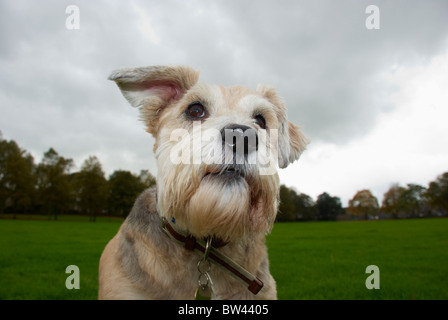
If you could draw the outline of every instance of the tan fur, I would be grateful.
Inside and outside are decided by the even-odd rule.
[[[265,175],[261,169],[262,163],[278,163],[281,168],[296,160],[304,149],[307,141],[298,128],[287,120],[285,103],[272,88],[260,86],[254,91],[242,86],[222,87],[197,82],[199,73],[188,67],[167,67],[159,66],[116,70],[109,78],[117,83],[123,94],[133,106],[140,107],[142,120],[156,140],[154,150],[158,164],[157,187],[146,190],[137,200],[131,212],[116,235],[105,248],[100,261],[99,276],[99,299],[194,299],[198,278],[197,263],[202,258],[199,254],[187,250],[166,235],[160,227],[160,218],[175,219],[175,226],[198,238],[216,237],[228,242],[220,251],[261,279],[265,286],[257,295],[253,295],[239,282],[213,263],[210,273],[217,299],[276,299],[276,283],[270,274],[265,237],[271,229],[276,216],[279,199],[279,179],[276,171]],[[213,162],[213,151],[228,147],[222,142],[221,135],[208,137],[207,133],[219,132],[227,126],[236,124],[246,126],[258,131],[258,146],[262,145],[274,152],[264,154],[259,150],[259,162],[252,164],[247,161],[237,168],[242,170],[238,177],[231,178],[219,172],[228,169],[228,165]],[[200,101],[207,110],[207,118],[193,120],[186,116],[185,110],[194,101]],[[266,119],[267,132],[274,134],[278,129],[278,142],[258,127],[255,117],[260,114]],[[181,150],[182,162],[173,161],[174,150]],[[225,154],[222,160],[233,161],[234,153]],[[181,132],[180,139],[172,139],[175,132]],[[197,134],[203,138],[198,146]]]

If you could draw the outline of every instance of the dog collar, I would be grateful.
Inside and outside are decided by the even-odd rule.
[[[222,268],[248,288],[250,292],[256,295],[262,288],[264,284],[259,278],[253,275],[241,266],[225,255],[215,249],[221,247],[227,243],[219,246],[223,242],[216,244],[212,241],[210,249],[208,253],[208,258],[217,265]],[[161,227],[166,234],[171,238],[184,245],[187,250],[196,251],[204,254],[206,251],[206,243],[204,240],[195,238],[191,235],[176,229],[173,224],[165,218],[161,218]]]

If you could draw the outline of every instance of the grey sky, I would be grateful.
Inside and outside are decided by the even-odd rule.
[[[110,72],[118,67],[169,64],[187,64],[201,71],[201,80],[224,85],[243,84],[254,88],[259,82],[275,86],[287,102],[289,119],[301,126],[312,142],[309,149],[311,159],[318,156],[313,146],[330,144],[339,149],[370,134],[378,122],[378,116],[391,114],[398,108],[391,97],[400,90],[396,83],[385,81],[384,75],[398,68],[411,68],[427,64],[434,58],[445,53],[448,48],[448,1],[250,1],[110,1],[0,0],[0,128],[5,138],[15,140],[38,160],[50,146],[65,157],[73,158],[78,168],[89,155],[97,155],[108,174],[117,169],[137,171],[144,169],[156,172],[152,148],[153,141],[138,118],[138,111],[128,106],[113,82],[106,80]],[[380,30],[367,30],[365,8],[372,3],[380,8]],[[80,9],[80,30],[68,30],[65,25],[68,15],[64,10],[73,3]],[[298,177],[288,184],[315,197],[316,190],[327,191],[325,183],[312,191],[305,188]],[[345,199],[355,190],[329,191]],[[394,177],[384,173],[381,187],[394,181]],[[306,170],[306,152],[304,158],[294,165]],[[426,180],[435,179],[434,172],[429,172]],[[370,188],[369,181],[361,182],[366,188]],[[404,182],[415,182],[412,175]]]

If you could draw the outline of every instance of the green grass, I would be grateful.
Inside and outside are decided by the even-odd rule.
[[[102,222],[98,223],[57,221],[0,220],[0,299],[97,299],[98,268],[99,258],[104,247],[117,231],[121,224]],[[70,275],[65,273],[65,268],[70,265],[77,265],[80,270],[80,290],[68,290],[65,285],[66,278]]]
[[[279,299],[448,299],[448,219],[422,219],[420,220],[399,220],[356,222],[285,223],[275,225],[272,233],[268,238],[268,244],[272,273],[277,282]],[[380,290],[366,290],[365,281],[369,275],[364,272],[369,265],[377,265],[380,271]]]
[[[348,222],[277,223],[267,241],[270,258],[271,271],[277,282],[279,299],[448,299],[448,219],[423,219],[412,220]],[[97,299],[98,266],[99,258],[104,247],[117,231],[120,225],[113,219],[104,219],[91,224],[80,218],[73,219],[61,217],[60,221],[0,220],[0,299]],[[66,275],[65,270],[68,265],[77,265],[80,270],[80,290],[68,290],[65,286]],[[380,290],[368,290],[365,286],[366,275],[365,270],[368,265],[377,265],[380,270]]]

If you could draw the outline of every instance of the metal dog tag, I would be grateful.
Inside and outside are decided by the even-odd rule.
[[[198,262],[197,269],[199,273],[198,282],[198,288],[196,292],[196,300],[205,300],[210,299],[214,297],[213,287],[213,283],[209,274],[211,268],[211,264],[208,260],[208,256],[211,246],[211,237],[207,241],[203,259]]]
[[[199,300],[207,300],[211,299],[214,295],[213,288],[213,284],[210,277],[207,273],[201,273],[198,279],[198,288],[196,292],[196,299]]]

